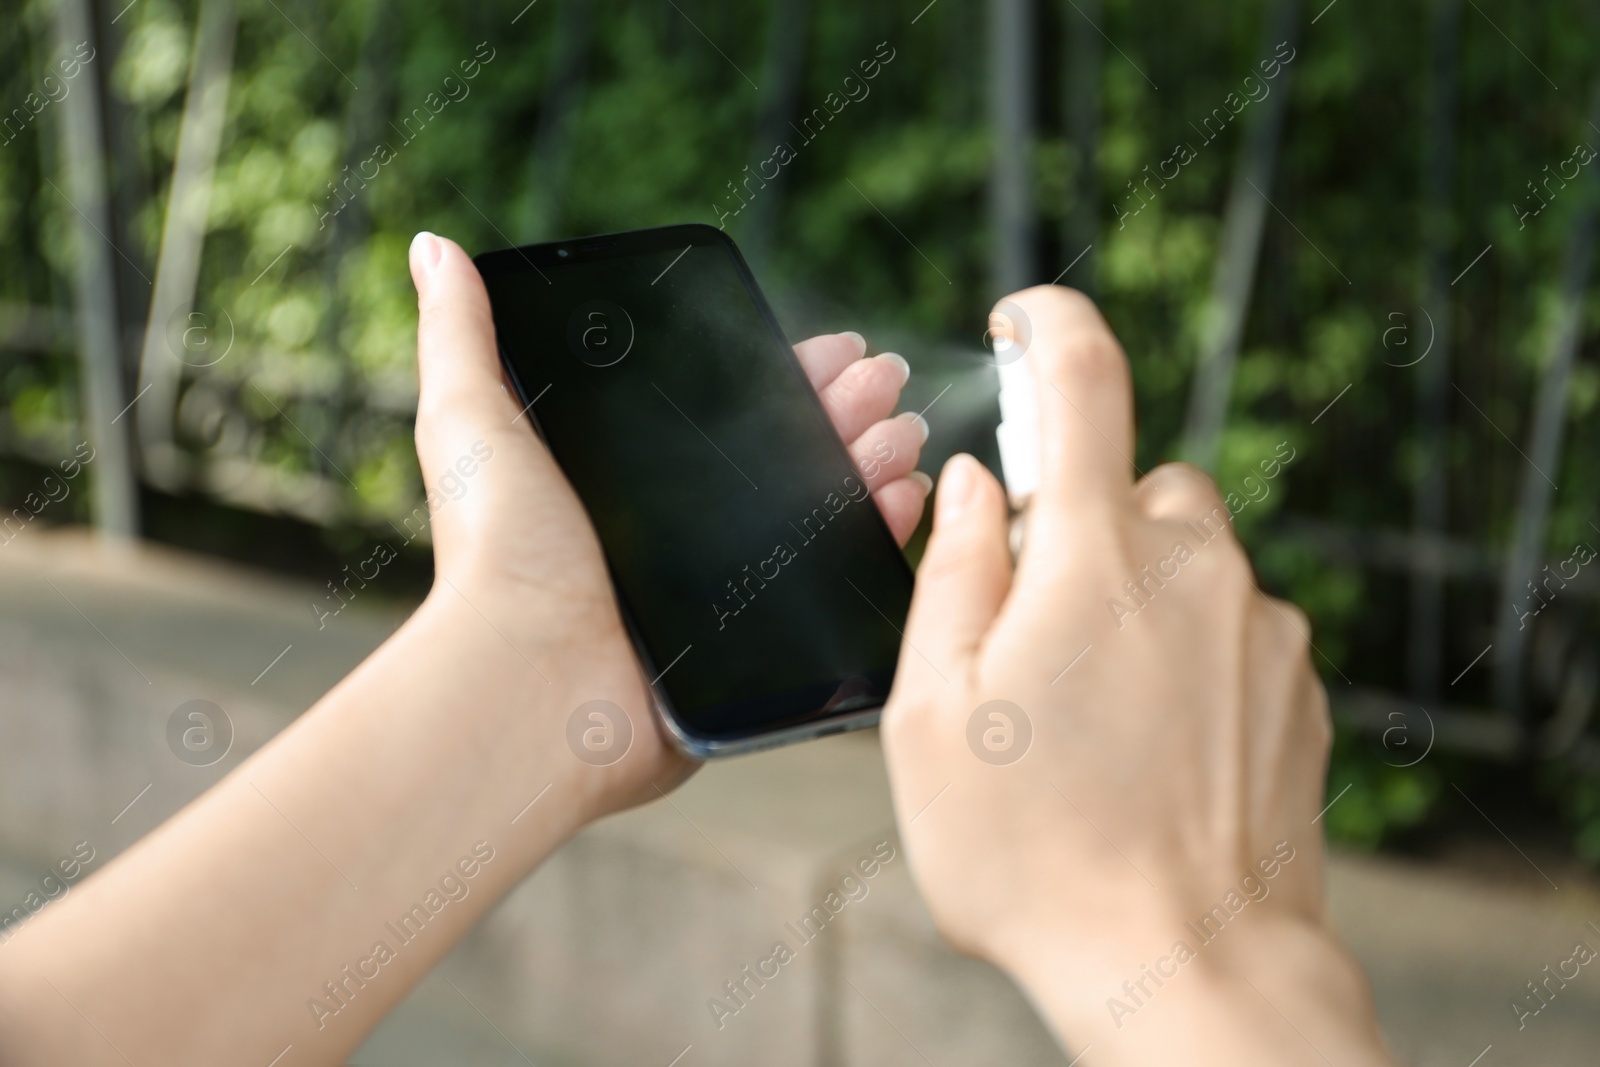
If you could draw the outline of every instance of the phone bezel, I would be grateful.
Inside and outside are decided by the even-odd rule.
[[[527,267],[543,277],[543,267],[558,268],[577,263],[701,245],[717,245],[729,251],[741,280],[811,402],[811,406],[847,466],[856,469],[845,442],[840,440],[749,266],[735,242],[723,231],[705,224],[688,223],[583,237],[496,250],[478,254],[473,261],[484,278],[527,273]],[[649,680],[661,677],[624,598],[618,593],[615,600],[634,649],[657,716],[675,747],[699,760],[746,753],[876,725],[881,715],[882,703],[835,713],[810,712],[743,730],[713,735],[694,730],[677,712],[663,686]],[[496,350],[535,432],[544,440],[545,432],[532,405],[533,397],[498,338]],[[877,508],[872,509],[872,519],[903,568],[909,586],[914,575]],[[885,698],[893,681],[895,665],[891,664],[882,690]],[[606,566],[616,588],[609,555]],[[848,679],[836,679],[841,687]]]

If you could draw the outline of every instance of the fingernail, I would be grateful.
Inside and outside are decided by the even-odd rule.
[[[911,371],[909,364],[903,357],[896,353],[889,352],[881,354],[873,358],[891,363],[899,369],[901,376],[901,384],[904,385],[909,379]]]
[[[440,261],[442,254],[442,245],[439,239],[429,231],[420,231],[414,236],[409,255],[414,270],[424,276],[430,276]]]
[[[956,521],[967,508],[973,489],[976,484],[974,467],[976,462],[970,455],[957,453],[946,463],[939,482],[936,506],[936,524],[943,525]]]
[[[866,341],[861,333],[853,331],[843,331],[840,336],[851,338],[854,342],[858,351],[858,358],[866,353]]]
[[[921,414],[914,412],[903,412],[896,417],[902,420],[913,422],[921,434],[921,441],[925,443],[929,438],[931,431],[929,424]]]
[[[933,489],[934,484],[932,478],[926,473],[920,470],[913,470],[906,476],[924,488],[925,493],[930,493]]]

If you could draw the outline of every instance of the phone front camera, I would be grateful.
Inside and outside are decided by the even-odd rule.
[[[557,252],[558,257],[564,259],[569,257],[569,250],[565,248],[560,248]]]

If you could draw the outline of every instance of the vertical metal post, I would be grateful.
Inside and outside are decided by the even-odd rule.
[[[1451,248],[1451,191],[1453,187],[1456,67],[1459,42],[1460,0],[1437,0],[1433,6],[1430,88],[1423,135],[1424,184],[1421,225],[1423,240],[1421,302],[1432,323],[1431,347],[1416,368],[1416,408],[1419,466],[1413,502],[1413,523],[1421,556],[1420,564],[1411,574],[1409,594],[1408,675],[1413,697],[1427,704],[1438,697],[1444,633],[1444,590],[1439,543],[1447,527],[1449,473],[1446,434],[1448,424],[1452,311],[1447,263]]]
[[[808,48],[810,0],[773,0],[762,80],[762,98],[755,141],[749,165],[760,186],[750,206],[750,217],[744,229],[742,244],[747,258],[759,268],[768,260],[787,179],[786,169],[780,167],[773,178],[767,179],[760,163],[772,157],[778,143],[789,143],[798,137],[792,126]]]
[[[1034,10],[1032,0],[992,0],[990,7],[990,101],[992,150],[989,189],[991,253],[991,286],[995,297],[1023,288],[1035,279],[1035,208],[1032,195],[1031,171],[1034,135],[1033,82]]]
[[[1230,402],[1232,377],[1250,300],[1264,226],[1291,81],[1291,69],[1285,65],[1267,97],[1251,119],[1240,148],[1226,209],[1211,291],[1202,310],[1197,370],[1191,393],[1184,442],[1185,459],[1205,469],[1214,469]],[[1299,0],[1274,0],[1267,14],[1263,38],[1267,48],[1296,39]]]
[[[1569,235],[1556,314],[1550,327],[1544,372],[1535,403],[1525,451],[1529,469],[1523,471],[1512,543],[1508,550],[1502,577],[1501,610],[1494,644],[1496,651],[1495,698],[1500,711],[1511,714],[1526,728],[1528,711],[1523,698],[1523,661],[1530,629],[1524,613],[1542,611],[1543,595],[1554,590],[1532,589],[1548,533],[1549,515],[1554,499],[1566,416],[1567,386],[1583,330],[1585,301],[1591,280],[1600,214],[1600,180],[1591,166],[1574,181],[1574,194],[1581,198]],[[1590,123],[1600,122],[1600,82],[1598,78],[1592,91]]]
[[[532,240],[551,240],[565,211],[573,157],[574,132],[586,85],[589,59],[593,47],[595,13],[592,0],[565,0],[559,10],[557,28],[551,43],[552,59],[540,103],[539,116],[530,159],[533,211],[529,232]]]
[[[1098,23],[1102,17],[1102,0],[1082,0],[1065,17],[1069,20],[1068,47],[1068,68],[1065,83],[1068,139],[1075,151],[1074,194],[1063,231],[1066,262],[1082,256],[1063,280],[1091,296],[1095,296],[1095,255],[1092,247],[1098,236],[1101,189],[1096,163],[1101,109],[1101,86],[1104,46]]]
[[[126,400],[119,338],[117,282],[108,187],[105,129],[97,69],[62,101],[61,137],[63,145],[65,195],[70,199],[76,239],[74,278],[76,331],[87,438],[96,455],[91,467],[91,513],[97,529],[115,539],[131,539],[138,534],[138,493],[127,423],[119,420]],[[56,9],[56,40],[60,54],[76,58],[80,45],[93,49],[91,63],[104,61],[91,0],[60,0]]]
[[[172,439],[172,425],[184,363],[170,345],[169,323],[178,320],[180,332],[193,308],[207,226],[212,179],[223,132],[236,29],[236,0],[202,0],[174,169],[169,192],[152,299],[141,351],[137,426],[146,476],[162,486],[175,488],[185,480]]]

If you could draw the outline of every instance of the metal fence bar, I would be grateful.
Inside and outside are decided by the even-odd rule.
[[[236,0],[202,0],[177,153],[170,187],[150,310],[141,351],[139,388],[145,395],[139,407],[137,424],[145,477],[162,488],[178,488],[185,480],[183,456],[172,441],[172,428],[184,363],[170,347],[169,324],[176,320],[186,330],[194,302],[207,224],[212,179],[223,132],[236,29]]]
[[[130,442],[121,415],[126,402],[120,353],[115,248],[110,245],[112,227],[107,178],[106,137],[100,94],[91,87],[66,95],[62,102],[63,178],[76,237],[74,276],[74,314],[84,402],[84,432],[93,449],[91,511],[97,529],[116,539],[132,539],[138,532],[138,493]],[[75,54],[81,43],[101,53],[91,0],[60,0],[56,9],[56,39],[62,54]],[[98,83],[101,70],[90,61],[89,77]]]

